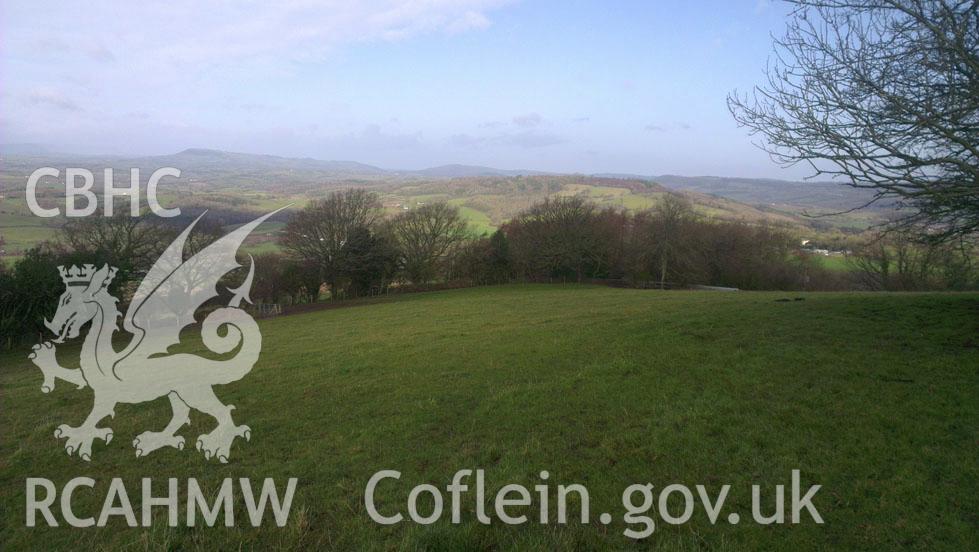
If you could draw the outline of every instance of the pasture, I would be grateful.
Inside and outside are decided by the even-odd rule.
[[[236,405],[235,419],[252,427],[251,442],[236,441],[229,465],[206,460],[194,449],[163,449],[137,461],[130,442],[138,432],[160,429],[170,415],[166,400],[116,407],[111,445],[95,444],[91,464],[67,455],[52,433],[60,423],[78,424],[88,412],[93,394],[61,381],[51,394],[40,393],[41,375],[26,358],[29,347],[0,355],[2,453],[0,542],[3,548],[197,550],[270,548],[354,550],[641,549],[683,550],[802,549],[877,550],[895,549],[964,550],[979,548],[979,465],[976,461],[979,415],[979,294],[735,293],[645,291],[566,285],[521,285],[405,295],[359,305],[262,320],[263,353],[255,369],[241,381],[215,389],[222,401]],[[156,508],[152,527],[129,528],[119,516],[103,528],[24,527],[25,478],[46,476],[60,486],[80,474],[97,480],[96,490],[79,489],[73,504],[79,513],[99,512],[109,479],[120,476],[134,490],[141,478],[194,477],[211,493],[224,477],[300,478],[286,527],[167,527],[164,508]],[[474,517],[472,495],[463,503],[461,525],[450,524],[447,514],[434,525],[373,523],[365,512],[364,489],[369,477],[380,469],[398,469],[402,480],[378,487],[378,508],[403,513],[409,488],[424,482],[444,487],[457,469],[485,469],[489,496],[507,482],[532,487],[546,469],[554,485],[580,483],[590,490],[591,524],[577,524],[575,503],[568,524],[538,524],[534,507],[524,509],[531,521],[522,525],[480,524]],[[621,493],[629,484],[648,482],[660,489],[669,483],[704,484],[714,495],[722,484],[732,485],[723,511],[741,513],[741,524],[710,523],[699,503],[691,522],[673,527],[658,520],[653,535],[638,542],[623,536]],[[823,485],[813,501],[826,522],[762,526],[750,521],[751,485],[787,484],[792,469],[800,470],[804,485]],[[180,430],[190,444],[214,422],[194,411],[191,425]],[[60,356],[63,365],[77,364],[78,347],[67,347]],[[600,511],[614,514],[609,526],[596,521]],[[193,340],[185,349],[201,351]]]

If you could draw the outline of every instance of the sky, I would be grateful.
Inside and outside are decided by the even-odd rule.
[[[479,0],[345,0],[109,2],[0,1],[0,144],[45,144],[63,151],[128,155],[169,154],[191,147],[334,160],[352,160],[389,168],[414,169],[452,163],[561,172],[708,175],[789,178],[805,177],[805,168],[779,168],[730,117],[724,98],[735,89],[745,91],[761,81],[771,49],[771,33],[782,34],[787,6],[758,0],[673,1]]]

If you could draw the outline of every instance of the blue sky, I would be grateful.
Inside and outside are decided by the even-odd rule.
[[[804,169],[779,169],[732,120],[725,106],[726,93],[758,83],[771,50],[769,33],[781,33],[787,7],[758,0],[701,2],[637,1],[376,0],[372,1],[200,2],[177,0],[153,7],[114,2],[0,2],[0,142],[40,143],[88,153],[161,154],[192,147],[358,161],[390,168],[417,168],[452,163],[571,172],[802,177]]]

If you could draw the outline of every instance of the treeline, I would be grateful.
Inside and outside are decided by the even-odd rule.
[[[532,207],[502,227],[497,242],[506,241],[508,273],[511,278],[533,281],[580,281],[594,279],[622,280],[633,285],[645,287],[682,287],[694,284],[735,287],[743,289],[808,289],[836,287],[833,275],[796,247],[796,241],[786,230],[767,225],[711,221],[699,216],[682,196],[667,193],[655,208],[633,214],[620,209],[599,207],[577,197],[549,199]],[[470,263],[470,275],[477,280],[492,279],[498,271],[499,262],[481,263]],[[492,239],[475,248],[492,249]]]
[[[491,235],[474,236],[457,208],[445,203],[430,203],[386,217],[375,192],[351,188],[312,202],[289,217],[279,239],[282,252],[257,255],[251,298],[257,303],[293,304],[368,296],[445,285],[481,285],[511,282],[579,282],[600,280],[639,287],[674,288],[699,284],[753,290],[959,290],[979,288],[974,245],[964,240],[931,244],[909,235],[885,235],[851,252],[849,271],[826,269],[820,257],[804,250],[788,228],[764,224],[710,220],[697,214],[682,196],[667,193],[654,208],[636,213],[596,205],[577,197],[548,198],[520,213]],[[64,289],[56,269],[59,265],[108,263],[119,268],[110,290],[125,303],[147,270],[188,221],[121,216],[72,219],[60,231],[56,240],[32,249],[11,268],[0,266],[0,343],[10,344],[15,336],[37,336]],[[228,231],[224,226],[253,219],[228,212],[213,218],[210,213],[199,222],[185,247],[188,257]]]
[[[633,213],[613,207],[601,207],[578,197],[553,197],[529,207],[489,236],[472,236],[457,208],[445,203],[431,203],[384,218],[377,195],[356,189],[333,192],[329,197],[314,202],[295,214],[286,226],[280,242],[285,252],[265,258],[270,290],[279,282],[293,282],[262,297],[272,302],[356,297],[439,283],[478,285],[515,281],[552,282],[613,281],[632,286],[669,288],[706,285],[755,290],[960,290],[979,288],[975,245],[967,241],[933,243],[912,234],[878,236],[849,254],[847,271],[826,268],[822,256],[803,249],[789,228],[765,224],[711,220],[697,214],[684,196],[667,193],[653,209]],[[311,291],[316,281],[324,283],[319,294]]]
[[[893,291],[923,291],[946,290],[959,291],[979,289],[979,269],[976,244],[965,236],[939,240],[932,239],[926,230],[910,230],[904,228],[876,235],[874,239],[862,244],[851,258],[854,287],[858,289]]]
[[[106,263],[119,269],[110,286],[110,292],[115,296],[126,300],[158,257],[183,228],[181,223],[155,217],[131,217],[124,210],[111,217],[98,216],[70,219],[59,229],[56,239],[30,249],[10,268],[0,263],[0,347],[8,347],[16,340],[23,337],[36,337],[45,330],[43,320],[55,311],[59,298],[66,289],[56,267],[89,264],[100,266]],[[220,219],[204,217],[195,228],[184,247],[190,255],[224,234]]]
[[[561,197],[544,200],[518,215],[490,236],[473,237],[457,209],[445,203],[433,203],[384,218],[376,194],[362,190],[345,190],[315,202],[298,212],[285,227],[281,243],[285,253],[264,259],[274,273],[267,276],[270,290],[290,271],[320,276],[325,297],[342,298],[378,294],[407,285],[418,286],[440,282],[460,282],[475,285],[520,281],[545,282],[619,281],[629,285],[666,288],[702,284],[750,289],[843,289],[847,282],[798,247],[795,239],[784,229],[766,225],[710,221],[698,216],[682,196],[667,194],[654,209],[633,214],[616,208],[603,208],[577,197]],[[265,298],[275,303],[309,296],[309,287],[280,286]]]

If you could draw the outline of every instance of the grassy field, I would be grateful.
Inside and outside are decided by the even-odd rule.
[[[0,237],[2,241],[0,248],[4,252],[1,256],[0,261],[11,264],[20,258],[25,250],[35,246],[42,241],[54,239],[57,231],[56,226],[51,220],[34,216],[28,211],[25,201],[21,198],[7,198],[0,195]]]
[[[855,270],[856,268],[853,262],[845,256],[838,255],[836,256],[821,256],[817,257],[817,262],[827,269],[840,272],[847,272]]]
[[[158,430],[170,415],[166,401],[116,407],[111,445],[96,444],[91,465],[67,455],[52,433],[60,423],[78,424],[91,406],[91,393],[63,382],[49,395],[40,394],[41,375],[26,360],[27,349],[0,356],[2,491],[2,549],[250,549],[254,548],[492,550],[498,549],[831,550],[975,550],[979,545],[979,461],[979,294],[823,294],[667,292],[541,285],[483,288],[403,296],[366,306],[329,310],[262,321],[264,351],[256,368],[244,380],[216,390],[223,401],[236,405],[235,421],[252,426],[251,442],[236,442],[229,465],[206,462],[197,451],[164,449],[137,461],[129,442],[142,430]],[[195,477],[212,492],[223,477],[301,479],[286,528],[168,528],[161,507],[151,528],[127,528],[118,516],[105,529],[24,528],[25,477],[48,477],[60,485],[81,474],[98,480],[96,490],[80,489],[73,501],[77,514],[98,515],[111,477],[122,477],[138,510],[140,478]],[[386,528],[371,521],[364,510],[364,486],[375,471],[396,468],[403,476],[378,488],[379,509],[405,513],[409,488],[425,482],[444,488],[457,469],[485,468],[489,496],[506,483],[539,484],[538,471],[549,470],[552,485],[582,483],[591,492],[591,524],[554,524],[534,524],[538,505],[520,510],[533,520],[519,527],[475,522],[472,490],[464,499],[461,526],[449,524],[448,503],[441,521],[428,527],[406,521]],[[732,485],[723,513],[740,512],[743,522],[710,524],[699,501],[691,522],[673,527],[656,518],[656,533],[638,543],[623,536],[621,493],[631,483],[706,485],[713,497],[722,484]],[[826,524],[759,526],[750,521],[752,483],[762,485],[771,503],[771,486],[789,483],[791,469],[801,469],[803,485],[822,484],[814,502]],[[191,425],[180,431],[191,442],[214,423],[194,412]],[[614,514],[610,526],[596,521],[601,511]],[[64,365],[79,353],[65,350]]]

